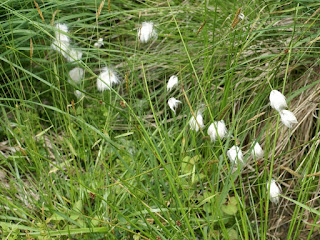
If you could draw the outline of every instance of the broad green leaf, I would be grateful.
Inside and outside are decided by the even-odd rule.
[[[238,210],[237,205],[237,201],[235,197],[231,197],[228,203],[227,204],[223,204],[221,207],[222,211],[227,214],[230,215],[234,215],[236,214]]]
[[[229,240],[237,240],[238,238],[238,234],[236,230],[232,229],[228,229]]]
[[[74,204],[73,209],[75,211],[80,211],[80,213],[83,209],[83,205],[81,200],[79,200]]]
[[[53,220],[56,221],[64,220],[65,218],[60,215],[56,213],[54,213],[49,219],[48,218],[46,222],[48,223]]]
[[[188,156],[185,157],[182,162],[182,169],[181,169],[183,174],[191,173],[193,171],[194,167],[195,164],[199,161],[200,157],[201,156],[197,155],[191,158]]]

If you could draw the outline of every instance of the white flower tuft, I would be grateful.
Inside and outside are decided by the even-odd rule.
[[[179,103],[181,103],[181,101],[176,99],[173,97],[172,97],[168,100],[168,104],[171,110],[175,113],[176,113],[176,108],[177,108]]]
[[[82,92],[78,90],[76,90],[75,89],[74,94],[77,98],[78,99],[80,99],[86,95]]]
[[[259,143],[257,142],[256,142],[253,147],[252,152],[251,150],[251,155],[255,158],[263,158],[264,154],[264,152]]]
[[[239,162],[243,163],[243,155],[241,149],[237,146],[233,145],[235,146],[233,146],[227,151],[227,155],[231,163],[235,163]]]
[[[113,84],[117,84],[120,82],[116,74],[113,70],[108,67],[104,67],[101,72],[97,79],[97,87],[100,92],[107,90],[111,90],[110,89]]]
[[[280,92],[276,90],[272,90],[270,93],[270,98],[269,96],[270,102],[271,107],[278,111],[279,112],[284,109],[287,108],[287,105],[285,96]]]
[[[51,46],[53,50],[57,51],[64,56],[67,60],[69,62],[79,61],[82,57],[82,52],[79,50],[73,49],[70,45],[70,39],[65,33],[69,32],[68,31],[68,27],[64,24],[56,24],[56,27],[58,31],[55,32],[55,39],[52,44]]]
[[[63,42],[63,43],[68,45],[70,42],[70,38],[65,34],[68,33],[68,28],[66,24],[57,23],[55,27],[57,28],[57,31],[55,33],[55,37],[58,42]]]
[[[98,40],[94,45],[94,47],[99,48],[100,48],[104,45],[103,38],[99,38]]]
[[[196,115],[196,120],[193,115],[192,118],[191,118],[189,123],[191,130],[195,130],[197,132],[200,130],[198,129],[203,129],[204,127],[203,118],[201,112],[198,111]]]
[[[156,38],[157,36],[156,30],[154,28],[154,24],[151,22],[143,22],[141,26],[138,31],[138,38],[141,43],[146,43],[152,38]]]
[[[293,126],[293,124],[297,124],[298,122],[295,116],[291,111],[285,110],[281,110],[280,113],[282,123],[289,128],[292,128]]]
[[[69,75],[70,77],[68,81],[71,82],[73,82],[77,84],[80,84],[84,76],[84,69],[79,67],[77,67],[73,68],[73,69],[69,71]]]
[[[275,180],[273,179],[271,179],[270,188],[270,201],[274,203],[278,203],[279,202],[279,198],[281,193],[281,186],[277,184]],[[267,184],[267,189],[269,189],[269,181]]]
[[[52,49],[60,53],[61,54],[66,58],[69,51],[70,51],[69,48],[69,43],[61,42],[60,42],[56,40],[55,39],[51,45]]]
[[[67,25],[57,23],[59,24],[56,24],[55,39],[52,44],[51,46],[54,50],[59,52],[60,53],[65,57],[66,57],[68,52],[69,52],[70,38],[64,33],[68,33],[68,29]]]
[[[167,85],[167,91],[171,91],[172,88],[178,84],[178,77],[175,75],[174,75],[170,77],[168,82]]]
[[[210,125],[207,131],[207,132],[210,137],[212,142],[216,141],[218,136],[221,140],[222,139],[227,135],[227,129],[224,121],[222,120],[220,121],[216,121]]]
[[[65,56],[68,62],[70,62],[79,61],[82,57],[82,51],[71,48],[70,47],[69,53],[68,51],[67,56]]]

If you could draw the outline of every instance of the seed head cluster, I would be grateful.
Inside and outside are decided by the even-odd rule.
[[[288,107],[287,105],[285,96],[283,94],[276,90],[272,90],[270,93],[270,97],[269,98],[271,107],[275,109],[280,115],[282,123],[289,128],[292,128],[295,124],[299,123],[298,122],[295,116],[291,111],[285,109]]]
[[[80,61],[82,57],[82,52],[71,46],[71,41],[69,35],[69,30],[66,24],[59,23],[55,25],[54,39],[51,47],[58,52],[69,62],[74,63]],[[289,111],[285,96],[277,90],[271,90],[269,98],[271,107],[279,113],[282,122],[286,127],[291,128],[298,122],[293,112]],[[96,80],[96,87],[99,92],[103,92],[110,89],[115,85],[121,83],[115,69],[109,66],[104,66],[99,70],[99,74]],[[216,121],[212,121],[209,125],[207,130],[207,134],[211,140],[211,144],[224,144],[225,140],[233,136],[228,131],[225,121],[222,119]],[[152,40],[157,38],[157,34],[153,22],[143,22],[138,29],[137,34],[137,39],[139,43],[145,44]],[[234,170],[246,165],[246,159],[238,143],[225,152],[230,163]],[[195,111],[191,111],[189,123],[190,130],[204,134],[202,130],[206,127],[203,116],[204,110],[200,108]],[[271,179],[269,186],[269,181],[266,186],[270,197],[270,201],[274,203],[278,203],[281,192],[281,188],[274,179]],[[74,67],[69,73],[69,77],[68,81],[76,86],[81,84],[85,76],[85,70],[81,67]],[[250,146],[249,154],[253,160],[264,158],[265,153],[258,141],[254,139]],[[179,80],[177,75],[172,75],[169,79],[166,85],[167,93],[172,95],[177,94],[177,88]],[[173,96],[168,98],[167,104],[175,116],[179,107],[182,105],[182,101]],[[76,89],[73,94],[79,99],[83,99],[85,91]],[[95,49],[104,46],[103,38],[99,38],[94,44]],[[244,18],[244,16],[239,18]]]

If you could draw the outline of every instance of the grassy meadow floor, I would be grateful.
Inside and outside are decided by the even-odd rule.
[[[320,2],[308,0],[277,1],[263,0],[239,1],[217,0],[213,1],[145,0],[74,0],[70,1],[50,0],[2,0],[0,5],[0,236],[4,239],[232,239],[320,239],[319,185],[320,169],[320,120],[319,102],[320,96],[320,29]],[[83,51],[81,60],[72,64],[51,48],[56,22],[68,25],[73,48]],[[290,129],[283,125],[278,114],[269,104],[269,94],[272,89],[280,90],[286,96],[289,109],[298,118],[298,123]],[[104,66],[112,67],[121,81],[110,90],[99,92],[96,86],[97,77]],[[211,142],[207,132],[210,122],[224,120],[229,131],[227,139]],[[158,37],[146,43],[139,43],[137,33],[141,22],[154,22]],[[234,171],[226,152],[234,145],[239,146],[244,154],[244,165]],[[270,201],[267,185],[274,178],[283,190],[278,204]],[[203,112],[205,128],[197,132],[190,129],[189,120],[200,108]],[[70,83],[68,73],[74,66],[85,69],[85,77],[80,85]],[[254,141],[259,142],[264,150],[264,158],[256,159],[250,155]],[[182,101],[175,115],[167,102],[172,96]],[[178,75],[179,85],[167,92],[167,82],[171,75]],[[96,48],[93,44],[100,38],[104,38],[104,47]],[[79,100],[74,94],[75,89],[86,94]]]

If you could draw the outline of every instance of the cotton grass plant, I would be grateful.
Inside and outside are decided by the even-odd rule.
[[[246,3],[225,1],[204,2],[144,1],[76,1],[71,2],[7,1],[1,4],[0,71],[1,75],[0,182],[0,229],[2,238],[19,239],[23,238],[122,239],[318,239],[318,218],[317,201],[319,145],[319,94],[320,88],[317,41],[319,22],[317,12],[320,5],[314,1],[294,2],[255,1]],[[270,91],[277,89],[285,97],[286,107],[274,111],[269,102]],[[148,41],[139,34],[144,23],[154,23],[155,34],[148,28]],[[297,120],[287,118],[292,129],[282,124],[281,111],[291,111]],[[173,97],[182,101],[176,114],[172,114],[168,100]],[[223,120],[228,132],[211,127],[213,123]],[[168,79],[174,75],[179,76],[179,83],[168,86]],[[104,45],[94,45],[102,38]]]

